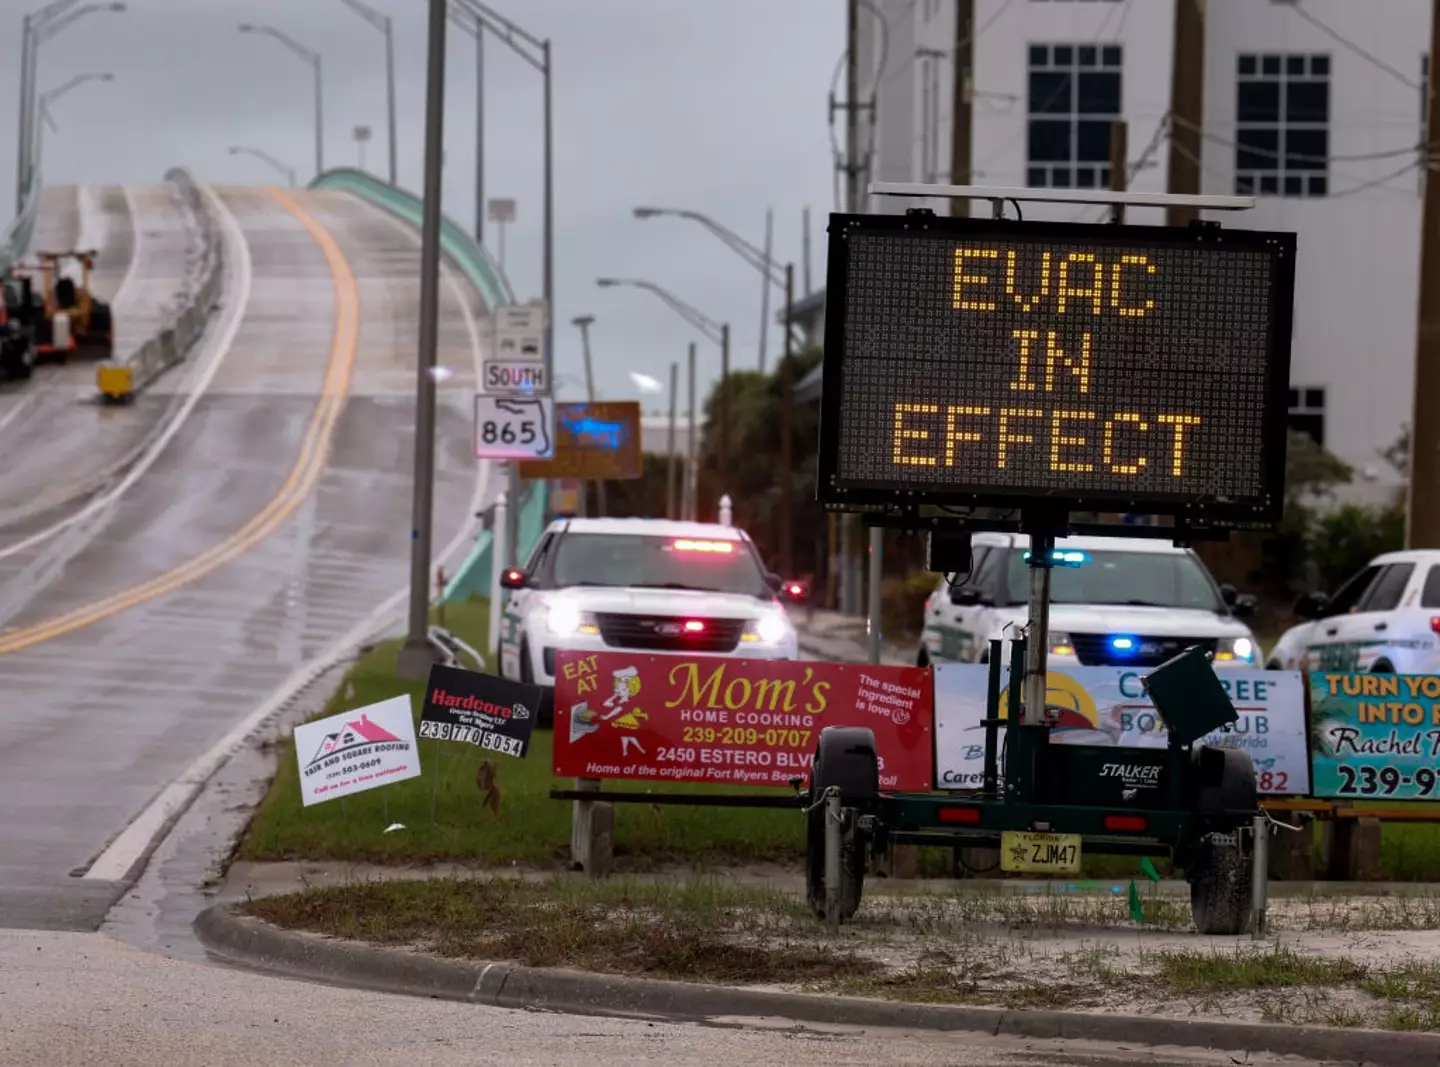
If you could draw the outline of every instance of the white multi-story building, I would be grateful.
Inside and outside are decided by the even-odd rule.
[[[1291,422],[1358,469],[1357,489],[1378,495],[1399,480],[1380,455],[1410,422],[1416,335],[1424,105],[1431,4],[1426,0],[1178,0],[1205,3],[1205,40],[1202,193],[1255,193],[1256,210],[1213,215],[1222,225],[1297,231],[1299,251],[1291,380]],[[1127,122],[1131,189],[1160,192],[1166,189],[1173,33],[1177,0],[974,0],[972,98],[972,181],[980,185],[1108,188],[1110,126],[1116,118]],[[861,122],[861,145],[873,145],[869,180],[950,182],[956,0],[865,0],[860,23],[861,99],[875,88],[875,130]],[[1098,219],[1104,209],[1027,205],[1026,218]],[[866,210],[901,211],[917,202],[877,196]],[[1160,211],[1129,209],[1126,222],[1162,223]]]

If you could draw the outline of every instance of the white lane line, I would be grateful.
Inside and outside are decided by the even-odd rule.
[[[86,506],[49,527],[18,542],[0,548],[0,560],[46,542],[65,529],[106,509],[131,488],[156,461],[181,428],[218,372],[230,350],[241,326],[252,291],[252,260],[247,240],[235,217],[209,186],[203,188],[204,195],[209,199],[226,234],[227,271],[221,329],[213,355],[205,365],[191,392],[162,433],[129,470],[124,478],[109,491],[94,499]]]
[[[12,406],[0,420],[0,433],[35,401],[37,394],[31,393],[25,395]]]
[[[123,882],[150,852],[200,793],[205,784],[264,722],[281,711],[287,703],[395,618],[408,598],[408,587],[397,592],[328,647],[320,656],[295,671],[283,684],[160,792],[97,857],[82,877],[87,880]],[[447,562],[472,540],[491,475],[492,465],[489,460],[477,462],[476,483],[466,520],[452,541],[439,553],[437,562]],[[467,297],[450,268],[442,266],[445,281],[460,307],[470,341],[477,384],[483,379],[481,336]],[[375,211],[418,244],[421,237],[415,230],[376,207]]]

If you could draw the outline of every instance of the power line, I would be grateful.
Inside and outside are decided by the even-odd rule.
[[[1417,161],[1413,161],[1400,168],[1383,176],[1330,192],[1324,198],[1316,197],[1312,199],[1329,199],[1342,198],[1375,188],[1384,187],[1390,182],[1420,168],[1422,164]],[[1197,158],[1182,144],[1176,144],[1176,148],[1179,153],[1211,176],[1229,182],[1233,180],[1233,174],[1220,171]],[[1387,191],[1411,195],[1410,191],[1406,190],[1391,189],[1387,187]]]
[[[1187,128],[1199,132],[1204,139],[1225,147],[1240,148],[1255,155],[1273,158],[1282,158],[1321,163],[1346,162],[1366,162],[1415,154],[1435,149],[1440,142],[1422,143],[1413,143],[1407,146],[1367,153],[1327,155],[1323,156],[1266,149],[1247,145],[1241,145],[1236,141],[1223,137],[1175,115],[1172,120]]]
[[[1312,14],[1302,8],[1298,2],[1288,5],[1295,14],[1318,29],[1334,41],[1367,61],[1379,69],[1387,73],[1412,89],[1420,89],[1421,85],[1351,40],[1347,38]]]

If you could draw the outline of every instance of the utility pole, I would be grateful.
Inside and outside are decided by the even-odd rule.
[[[809,297],[813,293],[812,280],[811,218],[810,208],[807,204],[803,209],[802,222],[802,236],[803,292],[805,297]]]
[[[859,117],[859,69],[858,42],[859,0],[847,0],[846,142],[845,183],[847,212],[852,214],[860,212]],[[842,539],[842,552],[846,577],[842,594],[845,603],[841,610],[859,611],[862,603],[860,596],[862,587],[860,560],[852,558],[851,547],[855,539],[848,533],[860,524],[854,515],[846,515],[843,520],[846,534]]]
[[[793,499],[794,495],[792,442],[793,408],[792,368],[793,354],[794,264],[786,265],[786,301],[783,362],[780,371],[780,435],[781,439],[780,480],[780,568],[782,576],[787,580],[794,576],[793,541]]]
[[[720,442],[719,470],[721,478],[720,492],[727,493],[731,490],[729,482],[731,472],[730,461],[731,454],[730,449],[731,394],[730,371],[730,328],[728,322],[721,325],[721,378],[719,398]]]
[[[1205,0],[1176,0],[1174,24],[1167,189],[1172,193],[1198,195],[1201,190],[1202,141],[1205,50]],[[1167,226],[1185,226],[1199,218],[1196,208],[1173,206],[1166,209]]]
[[[953,57],[952,122],[950,180],[953,185],[969,185],[971,181],[972,159],[972,116],[973,96],[972,91],[974,16],[974,0],[956,0],[956,18],[955,45]],[[969,201],[961,198],[950,198],[951,216],[968,216],[970,212]]]
[[[1128,124],[1123,120],[1116,120],[1111,123],[1110,138],[1110,189],[1116,192],[1125,192],[1128,186]],[[1118,203],[1111,206],[1110,222],[1119,224],[1124,222],[1125,209],[1123,204]]]
[[[475,236],[477,245],[483,246],[486,206],[484,172],[485,165],[484,78],[484,22],[477,19],[475,35],[476,53],[476,150],[475,173]],[[503,249],[501,259],[503,270]]]
[[[408,637],[398,656],[397,673],[407,679],[427,678],[435,655],[428,639],[430,574],[434,481],[436,378],[441,243],[446,21],[447,0],[429,0],[427,85],[424,160],[422,240],[420,272],[419,342],[417,364],[417,409],[415,429],[409,618]],[[518,509],[518,502],[512,498],[510,507]]]
[[[685,512],[684,517],[689,521],[697,521],[698,517],[697,421],[696,402],[696,343],[692,341],[689,345],[688,354],[688,397],[689,403],[686,471]]]
[[[769,272],[772,260],[773,236],[773,209],[767,207],[764,247],[765,272],[762,281],[762,293],[761,322],[759,340],[758,369],[763,374],[766,369],[768,341],[768,324],[770,312],[770,292],[772,281]]]
[[[592,405],[596,402],[591,353],[589,327],[594,321],[594,315],[582,315],[575,318],[572,323],[581,330],[584,370],[588,402]],[[606,490],[604,479],[595,481],[598,517],[605,517],[607,513]]]
[[[678,518],[676,506],[676,430],[678,391],[678,363],[672,362],[670,370],[670,403],[667,442],[667,480],[666,517],[672,521]]]
[[[1407,503],[1406,548],[1440,547],[1440,499],[1434,490],[1440,482],[1440,182],[1430,176],[1428,168],[1433,146],[1440,137],[1440,108],[1435,107],[1436,56],[1440,56],[1440,0],[1433,0],[1430,53],[1432,74],[1427,87],[1427,130],[1422,157],[1427,167],[1424,177],[1424,196],[1419,289],[1419,309]]]

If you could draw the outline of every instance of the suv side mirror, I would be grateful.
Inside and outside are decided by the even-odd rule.
[[[951,603],[957,606],[970,606],[990,603],[990,597],[976,586],[956,586],[950,588],[949,595]]]
[[[764,580],[767,586],[775,593],[780,593],[784,585],[783,581],[779,575],[773,572],[766,571],[764,575]]]
[[[1229,583],[1222,583],[1219,588],[1222,600],[1227,606],[1232,608],[1236,605],[1239,595],[1235,586]]]
[[[529,576],[522,569],[512,568],[504,571],[501,576],[501,586],[506,589],[515,590],[525,588],[529,583]]]
[[[1237,618],[1254,618],[1258,611],[1258,597],[1248,594],[1238,594],[1231,608],[1233,615]]]
[[[1328,598],[1324,593],[1312,592],[1300,597],[1296,602],[1293,609],[1294,613],[1298,618],[1308,621],[1317,619],[1321,617],[1328,603]]]

